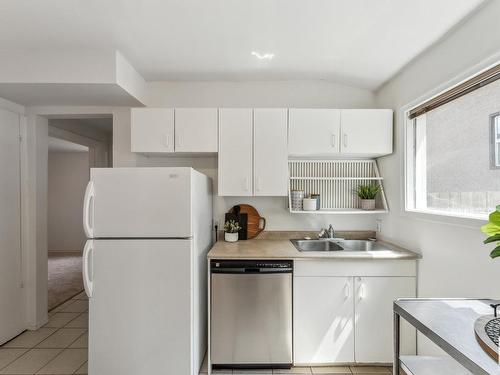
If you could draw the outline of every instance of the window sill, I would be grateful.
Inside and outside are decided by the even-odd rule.
[[[404,215],[410,217],[423,221],[453,225],[467,227],[478,228],[485,224],[488,220],[488,215],[482,215],[460,216],[456,214],[443,211],[421,210],[414,209],[410,209],[406,208],[403,212]]]

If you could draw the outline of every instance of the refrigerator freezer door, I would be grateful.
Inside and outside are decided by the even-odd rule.
[[[163,374],[193,375],[193,368],[191,350],[192,326],[191,306],[192,302],[191,240],[152,240],[94,240],[92,254],[92,277],[93,291],[89,303],[89,375],[118,375]]]
[[[188,168],[101,168],[91,170],[91,176],[92,194],[86,194],[84,207],[87,211],[84,215],[86,232],[90,238],[186,238],[192,236],[191,215],[191,180],[192,170]]]

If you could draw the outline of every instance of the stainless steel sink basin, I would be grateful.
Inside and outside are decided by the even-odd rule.
[[[340,251],[344,249],[336,243],[332,241],[326,240],[290,240],[299,251]]]
[[[366,240],[354,240],[332,239],[320,239],[318,240],[291,240],[292,244],[300,251],[351,251],[355,252],[374,251],[387,250],[387,248],[374,241]]]

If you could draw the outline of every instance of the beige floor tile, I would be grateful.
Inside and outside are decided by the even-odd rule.
[[[3,348],[32,348],[44,340],[52,334],[58,329],[54,328],[41,328],[35,331],[26,331],[12,340],[5,344],[4,344]]]
[[[88,348],[88,332],[86,332],[83,334],[75,341],[68,347],[70,348]]]
[[[351,374],[351,370],[350,370],[349,366],[322,366],[318,367],[311,367],[312,373],[315,374]]]
[[[293,367],[290,369],[275,369],[273,370],[273,374],[295,374],[299,375],[308,374],[306,375],[312,374],[311,368],[310,367],[300,366],[295,366],[297,367]]]
[[[36,374],[72,374],[82,366],[87,360],[87,350],[83,349],[65,349],[41,369]]]
[[[43,327],[56,328],[61,328],[74,319],[80,314],[76,313],[69,313],[57,312],[52,315],[49,316],[49,322]]]
[[[27,351],[30,349],[19,349],[13,348],[9,349],[7,348],[5,349],[1,348],[0,351],[0,370],[2,369],[19,357]]]
[[[67,306],[60,311],[63,312],[73,312],[80,313],[88,311],[88,301],[84,300],[70,300],[72,303]]]
[[[0,370],[0,374],[7,374],[11,375],[16,374],[34,374],[60,353],[61,349],[32,349],[24,354],[6,367],[4,369]]]
[[[65,325],[65,328],[88,328],[88,322],[89,320],[88,313],[82,313],[72,320]]]
[[[84,375],[88,374],[88,363],[86,362],[74,373],[77,374],[84,374]]]
[[[86,329],[66,328],[62,328],[36,346],[39,348],[66,348],[79,338],[82,334],[86,332]]]
[[[77,302],[74,300],[69,300],[56,307],[49,312],[49,314],[51,313],[60,312],[64,310],[64,309],[68,307],[75,302]]]
[[[351,366],[351,370],[353,374],[391,374],[392,372],[391,368],[386,366]]]

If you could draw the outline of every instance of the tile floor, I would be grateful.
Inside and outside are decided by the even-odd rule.
[[[49,322],[44,326],[36,331],[27,331],[0,347],[0,375],[13,375],[22,374],[26,375],[43,374],[59,375],[82,374],[87,374],[88,328],[88,300],[84,291],[66,302],[52,310],[49,314]],[[234,375],[253,374],[267,375],[274,374],[280,374],[313,375],[318,374],[327,375],[331,374],[340,375],[352,374],[361,375],[392,374],[390,367],[371,367],[339,366],[337,367],[297,367],[290,370],[216,370],[213,374],[230,374]],[[207,374],[206,359],[199,375]]]
[[[44,326],[36,331],[27,331],[0,347],[0,375],[6,375],[25,374],[29,375],[38,374],[66,375],[73,374],[87,374],[88,320],[88,301],[86,295],[82,292],[54,309],[49,314],[49,322]]]

